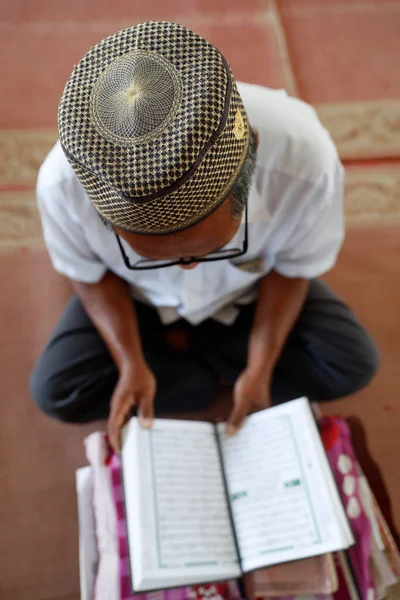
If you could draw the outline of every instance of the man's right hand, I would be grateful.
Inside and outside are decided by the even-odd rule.
[[[156,380],[154,375],[145,362],[145,360],[139,363],[121,370],[119,378],[111,400],[110,410],[110,414],[108,422],[108,434],[111,445],[116,452],[120,452],[120,432],[121,428],[129,418],[132,408],[136,407],[138,411],[138,415],[141,426],[147,428],[151,427],[154,416],[154,399],[156,391]]]
[[[138,408],[138,415],[142,426],[150,428],[153,418],[153,406],[156,389],[156,378],[146,363],[143,353],[135,307],[128,284],[109,270],[98,283],[90,284],[73,281],[73,288],[108,348],[116,366],[119,372],[119,378],[111,400],[108,428],[109,440],[115,451],[120,451],[120,429],[130,416],[133,407]]]

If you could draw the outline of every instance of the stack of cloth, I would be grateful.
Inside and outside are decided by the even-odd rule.
[[[324,417],[319,422],[321,435],[340,494],[357,543],[347,551],[301,560],[264,569],[251,574],[246,581],[247,596],[258,599],[296,600],[400,600],[400,555],[393,538],[355,456],[347,423],[339,417]],[[91,434],[85,441],[86,453],[90,466],[77,470],[77,483],[80,543],[81,600],[239,600],[242,595],[237,581],[232,581],[139,594],[132,594],[129,569],[129,557],[120,458],[111,451],[106,436],[100,432]]]

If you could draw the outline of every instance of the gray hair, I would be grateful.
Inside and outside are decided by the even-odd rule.
[[[249,140],[249,147],[247,156],[242,170],[231,191],[231,195],[233,199],[232,204],[232,213],[235,218],[239,218],[242,214],[248,198],[253,175],[255,170],[257,154],[257,136],[255,131],[250,127]]]

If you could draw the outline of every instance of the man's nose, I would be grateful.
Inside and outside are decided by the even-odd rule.
[[[196,262],[192,262],[194,263],[184,264],[180,264],[179,266],[183,269],[187,270],[195,268],[200,263]]]

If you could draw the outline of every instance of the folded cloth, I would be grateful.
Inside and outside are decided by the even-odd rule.
[[[331,468],[357,544],[348,549],[348,556],[354,575],[359,594],[362,600],[378,600],[371,567],[371,540],[372,536],[371,525],[363,506],[360,491],[360,486],[358,466],[351,440],[351,436],[349,427],[345,420],[339,417],[324,417],[320,422],[320,430]],[[339,599],[344,598],[340,586],[335,598]]]
[[[95,586],[94,600],[240,600],[240,595],[237,583],[233,581],[178,588],[146,594],[133,594],[131,590],[129,555],[120,458],[109,449],[105,434],[97,432],[92,434],[85,439],[86,454],[93,470],[94,491],[93,504],[95,516],[99,555],[99,564]]]

